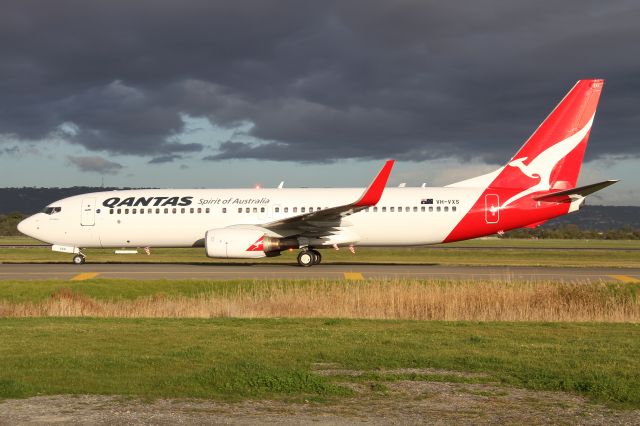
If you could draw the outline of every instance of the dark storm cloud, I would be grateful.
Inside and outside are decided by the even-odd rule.
[[[154,160],[204,149],[199,143],[181,144],[176,137],[185,130],[183,116],[206,117],[218,126],[234,128],[250,122],[250,130],[227,141],[210,141],[218,150],[206,159],[252,158],[320,162],[341,158],[392,158],[418,160],[455,156],[499,163],[510,157],[578,78],[601,77],[608,79],[587,156],[637,156],[640,152],[637,136],[640,61],[635,53],[640,35],[640,6],[634,1],[586,2],[517,2],[492,0],[480,2],[390,1],[337,1],[313,2],[262,0],[258,1],[216,2],[201,0],[169,1],[156,0],[91,2],[62,0],[54,3],[23,0],[4,2],[0,22],[0,132],[22,140],[36,140],[56,136],[95,150],[138,155],[155,155]]]
[[[77,167],[81,172],[94,172],[104,174],[115,174],[124,167],[121,164],[111,161],[99,156],[69,156],[68,158],[69,162]]]

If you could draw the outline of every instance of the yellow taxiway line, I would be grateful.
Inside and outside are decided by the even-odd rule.
[[[637,279],[637,278],[625,275],[611,275],[609,276],[617,280],[627,283],[640,283],[640,279]]]
[[[344,278],[347,280],[364,280],[362,273],[358,272],[345,272],[344,274]]]
[[[79,281],[91,279],[96,277],[101,273],[90,272],[88,273],[82,273],[77,275],[72,278],[71,277],[71,281]]]

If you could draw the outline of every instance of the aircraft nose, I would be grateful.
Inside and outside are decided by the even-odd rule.
[[[32,237],[34,237],[34,232],[36,227],[35,224],[33,217],[30,217],[25,219],[20,222],[19,223],[17,227],[18,231],[25,235]]]

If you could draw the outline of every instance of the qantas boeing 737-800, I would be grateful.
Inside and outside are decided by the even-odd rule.
[[[576,185],[594,116],[603,85],[603,79],[579,80],[512,159],[494,172],[443,187],[385,188],[394,161],[388,160],[368,188],[314,189],[177,189],[131,190],[90,193],[57,201],[17,225],[21,233],[52,244],[54,251],[74,254],[73,263],[85,263],[83,248],[203,247],[207,256],[218,258],[257,258],[275,256],[284,250],[299,249],[298,262],[302,267],[320,263],[321,255],[317,249],[348,246],[412,246],[451,242],[484,236],[522,227],[534,227],[552,218],[578,210],[588,195],[617,182],[610,180],[580,187]]]

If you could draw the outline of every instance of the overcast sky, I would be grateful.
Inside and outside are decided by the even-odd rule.
[[[0,21],[0,186],[63,186],[104,184],[113,186],[244,187],[259,184],[274,186],[284,179],[286,186],[364,186],[387,158],[399,159],[390,183],[442,185],[491,170],[507,161],[577,80],[594,77],[606,79],[581,178],[582,184],[613,177],[625,180],[600,194],[597,203],[640,206],[640,142],[640,3],[636,1],[347,1],[272,1],[152,0],[58,1],[1,0]]]

